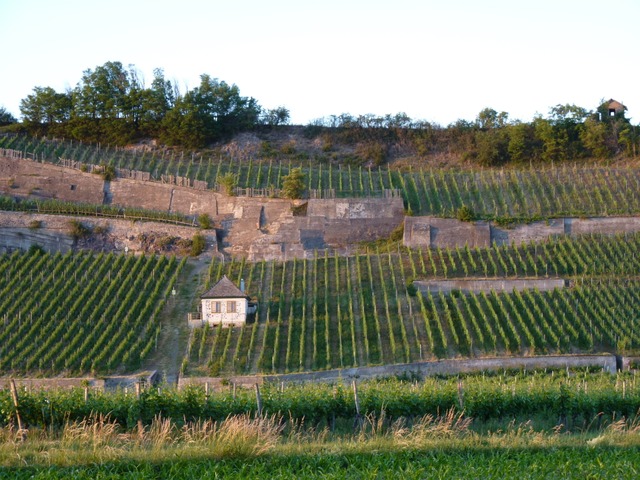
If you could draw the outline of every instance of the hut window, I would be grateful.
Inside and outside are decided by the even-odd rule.
[[[211,302],[211,312],[214,313],[220,313],[221,311],[221,302],[217,301],[213,302]]]
[[[228,301],[227,304],[227,312],[230,313],[236,313],[236,302],[234,301]]]

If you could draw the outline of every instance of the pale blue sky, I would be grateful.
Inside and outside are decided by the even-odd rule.
[[[294,123],[306,124],[314,118],[343,113],[380,115],[405,111],[409,116],[446,125],[458,119],[473,120],[485,106],[510,113],[510,118],[530,121],[537,112],[546,116],[551,106],[568,102],[593,110],[601,98],[622,100],[635,124],[640,122],[640,60],[638,51],[640,8],[639,0],[325,0],[321,1],[289,0],[106,0],[0,0],[0,34],[3,40],[0,104],[19,117],[19,102],[37,86],[50,86],[59,91],[75,86],[84,70],[112,61],[136,65],[149,84],[154,67],[162,67],[168,80],[177,81],[183,90],[197,86],[202,72],[238,86],[243,96],[252,96],[266,109],[286,105]]]

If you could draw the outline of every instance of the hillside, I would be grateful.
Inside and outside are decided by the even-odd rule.
[[[177,155],[175,151],[99,147],[41,138],[1,136],[3,209],[32,205],[40,215],[31,217],[26,208],[17,240],[29,237],[29,218],[43,222],[36,230],[41,237],[49,221],[41,212],[103,216],[114,206],[164,210],[153,217],[182,215],[194,223],[204,213],[214,222],[221,255],[207,251],[208,274],[179,279],[182,323],[162,317],[180,339],[172,344],[172,354],[181,359],[182,375],[226,375],[299,372],[458,358],[611,352],[627,356],[639,350],[634,317],[638,307],[637,222],[623,218],[594,221],[576,217],[638,214],[638,169],[631,167],[571,167],[565,164],[542,169],[477,170],[372,168],[308,162],[299,163],[305,175],[305,200],[250,196],[262,188],[275,197],[283,179],[297,164],[236,151],[214,157]],[[86,274],[79,283],[75,269],[53,255],[33,253],[3,257],[5,276],[1,285],[8,297],[0,312],[5,321],[3,370],[24,375],[127,371],[146,361],[151,352],[157,360],[156,337],[163,345],[172,330],[163,330],[157,319],[135,319],[135,329],[125,333],[112,324],[127,316],[100,321],[113,335],[104,351],[88,350],[85,338],[107,339],[93,330],[90,309],[85,320],[67,318],[63,324],[65,350],[44,351],[43,327],[60,317],[24,301],[24,285],[34,263],[47,265],[53,279],[31,293],[37,298],[55,298],[48,285],[58,285],[75,294],[59,301],[90,306]],[[195,299],[223,276],[246,281],[248,292],[260,304],[255,322],[233,329],[208,328],[186,332],[186,314],[199,308]],[[408,212],[448,217],[470,215],[444,236],[445,223],[413,217],[403,245],[399,235],[389,236]],[[487,291],[426,291],[418,282],[480,280],[493,281]],[[135,246],[147,223],[134,215],[135,226],[98,226],[120,237],[113,250],[123,252],[122,245]],[[120,296],[107,293],[123,287],[106,283],[97,311],[114,310]],[[447,238],[466,238],[462,228],[480,228],[486,235],[483,243],[448,243]],[[216,178],[231,173],[237,181],[236,197],[219,192]],[[131,305],[145,304],[149,282],[127,294]],[[99,260],[112,270],[123,261],[119,254]],[[534,280],[556,279],[550,291],[540,291]],[[69,265],[93,265],[97,260],[74,258]],[[526,227],[512,228],[515,221],[544,220]],[[129,345],[137,345],[135,359],[122,356]],[[531,281],[530,288],[514,289],[520,280]],[[493,221],[496,226],[470,222],[473,218]],[[169,298],[167,288],[158,298],[159,306]],[[194,225],[181,227],[190,236],[197,231]],[[70,242],[73,249],[90,243]],[[75,274],[59,277],[58,269]],[[358,241],[377,240],[364,246]]]

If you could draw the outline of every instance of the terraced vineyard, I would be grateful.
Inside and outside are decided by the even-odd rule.
[[[187,374],[265,372],[288,372],[408,362],[458,356],[507,355],[634,350],[639,348],[640,274],[640,234],[612,237],[590,236],[574,239],[566,237],[542,243],[508,247],[410,250],[402,249],[346,257],[328,256],[308,260],[212,263],[206,288],[225,274],[236,283],[245,278],[248,293],[260,302],[256,321],[239,328],[197,329],[193,331],[183,369]],[[483,293],[423,294],[410,287],[411,280],[437,277],[542,278],[548,276],[571,279],[571,287],[545,292],[534,290]]]
[[[282,176],[288,174],[293,167],[302,167],[308,188],[318,190],[334,190],[337,197],[379,196],[384,189],[400,189],[408,209],[415,214],[452,217],[461,206],[465,205],[484,218],[498,219],[504,217],[528,219],[561,216],[627,215],[640,213],[640,170],[633,168],[611,168],[568,166],[564,164],[558,167],[535,165],[532,169],[510,170],[449,171],[428,169],[410,170],[374,169],[358,166],[338,166],[309,161],[301,164],[284,161],[249,158],[187,156],[154,152],[137,154],[124,149],[100,148],[69,142],[51,141],[20,136],[0,137],[0,148],[14,149],[26,153],[26,157],[56,163],[62,158],[93,164],[110,164],[117,168],[133,169],[150,172],[153,179],[165,174],[181,176],[203,181],[213,188],[219,175],[231,173],[237,177],[239,187],[266,188],[280,186]]]
[[[260,301],[257,320],[241,328],[194,330],[183,363],[183,374],[217,374],[265,372],[289,372],[416,361],[454,356],[508,355],[603,351],[638,351],[640,338],[637,332],[640,274],[637,253],[640,242],[638,234],[612,238],[595,236],[557,239],[542,243],[508,247],[375,251],[348,257],[322,256],[314,259],[249,263],[238,259],[223,264],[213,260],[204,290],[225,273],[236,283],[245,278],[248,291]],[[417,171],[373,170],[361,167],[327,165],[309,162],[305,169],[309,189],[334,189],[337,196],[368,196],[389,188],[400,188],[409,208],[415,212],[451,216],[464,204],[486,217],[526,217],[626,213],[640,212],[640,171],[627,169],[561,167],[538,170],[492,170],[465,172],[423,170]],[[180,157],[159,153],[136,154],[120,149],[101,149],[73,143],[14,136],[0,138],[0,147],[19,150],[38,160],[53,161],[64,157],[91,164],[109,163],[115,167],[150,171],[152,175],[173,174],[207,181],[211,187],[218,175],[230,172],[237,176],[242,187],[278,187],[281,178],[296,164],[252,159]],[[0,337],[3,358],[0,369],[20,371],[109,371],[121,364],[133,366],[151,340],[143,334],[145,344],[133,352],[98,349],[57,357],[54,349],[43,357],[18,337],[44,335],[23,326],[25,318],[39,318],[30,306],[16,317],[14,311],[0,311],[5,324],[22,332],[18,336],[10,329]],[[420,294],[411,287],[412,280],[434,278],[543,278],[547,276],[569,278],[572,287],[553,291],[495,292],[479,294]],[[28,301],[40,301],[32,291]],[[94,332],[85,324],[83,334]],[[9,305],[21,305],[19,298]]]
[[[40,375],[100,373],[135,369],[155,346],[160,329],[159,314],[183,264],[174,257],[150,256],[132,256],[86,253],[48,254],[36,250],[28,253],[17,253],[0,255],[0,371],[4,373]]]

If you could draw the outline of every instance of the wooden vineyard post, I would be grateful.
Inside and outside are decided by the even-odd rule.
[[[257,416],[260,417],[262,416],[262,400],[259,386],[256,382],[255,387],[256,392],[257,412]]]
[[[144,436],[144,428],[141,416],[141,412],[138,417],[137,422],[138,433],[141,440]],[[139,381],[135,383],[135,389],[136,399],[139,405],[140,402],[141,396],[141,382]]]
[[[18,426],[18,438],[22,441],[26,441],[26,430],[24,429],[19,411],[19,400],[16,385],[14,379],[10,379],[10,386],[13,403],[15,408],[15,412]]]
[[[335,409],[334,407],[332,410],[331,420],[331,424],[330,428],[331,432],[335,431],[335,424],[336,420]],[[335,404],[335,400],[337,395],[337,387],[335,386],[334,385],[332,395]]]
[[[359,400],[356,380],[353,380],[352,384],[354,393],[354,399],[356,411],[356,416],[354,422],[354,430],[356,429],[360,430],[362,427],[362,416],[361,416]]]

